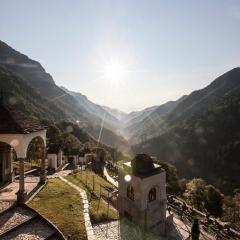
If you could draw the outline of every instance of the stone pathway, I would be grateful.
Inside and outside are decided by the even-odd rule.
[[[71,170],[62,170],[62,171],[54,173],[54,174],[47,176],[48,179],[55,178],[64,177],[68,175],[73,171]]]
[[[19,180],[14,179],[16,180],[15,181],[9,184],[4,188],[0,190],[0,201],[13,201],[13,202],[17,200],[17,196],[16,193],[18,192],[19,188]],[[37,186],[39,182],[39,177],[33,176],[25,176],[25,189],[27,193],[28,194],[37,187]]]
[[[141,228],[136,225],[132,223],[127,222],[124,220],[108,222],[104,223],[100,223],[93,226],[94,232],[96,236],[97,239],[104,240],[138,240],[142,239],[147,240],[167,240],[166,238],[154,235],[151,232],[147,233],[142,231]],[[173,239],[175,240],[175,238],[171,238]]]
[[[111,221],[113,222],[103,223],[97,224],[93,226],[93,230],[96,237],[96,239],[105,240],[120,240],[121,238],[119,232],[119,221]]]
[[[95,237],[91,222],[89,214],[89,204],[86,192],[82,189],[74,184],[70,182],[61,176],[59,178],[66,183],[75,189],[80,193],[82,200],[83,204],[83,208],[84,218],[85,226],[87,234],[87,236],[88,240],[95,240]]]
[[[124,222],[124,220],[120,220],[122,221],[114,221],[105,223],[101,223],[93,225],[93,230],[96,237],[96,239],[107,240],[122,240],[120,239],[128,240],[132,240],[143,239],[142,236],[141,232],[138,227],[133,225],[129,225]],[[189,234],[191,230],[190,226],[185,224],[179,219],[177,217],[173,217],[174,225],[172,226],[176,229],[171,229],[171,233],[172,237],[171,239],[179,239],[179,238],[184,240],[189,239]],[[166,240],[166,238],[158,236],[154,236],[153,234],[149,233],[145,233],[144,235],[144,239],[151,240]],[[215,240],[215,238],[207,233],[202,231],[203,235],[201,233],[200,240]],[[176,237],[175,233],[177,233]]]
[[[116,187],[118,188],[118,181],[114,180],[108,173],[106,167],[104,167],[104,172],[103,172],[107,180],[108,181]]]

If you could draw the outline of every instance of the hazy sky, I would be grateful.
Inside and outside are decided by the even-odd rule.
[[[115,107],[125,111],[135,110],[173,100],[194,90],[204,87],[219,75],[232,68],[240,65],[240,0],[148,0],[97,0],[93,1],[89,0],[0,0],[0,39],[25,54],[41,63],[46,70],[51,74],[58,85],[62,85],[71,90],[78,91],[88,96],[89,99],[97,103]]]

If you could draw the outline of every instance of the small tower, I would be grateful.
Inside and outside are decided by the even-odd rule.
[[[166,174],[164,170],[158,165],[153,163],[153,160],[148,155],[144,154],[138,154],[131,162],[125,163],[119,171],[119,184],[118,207],[119,212],[121,217],[125,217],[138,225],[144,230],[153,232],[158,235],[165,235],[166,211]]]

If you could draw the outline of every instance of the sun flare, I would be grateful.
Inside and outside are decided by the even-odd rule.
[[[126,70],[123,65],[118,62],[113,62],[109,63],[105,66],[103,71],[104,77],[105,78],[109,81],[113,83],[118,83],[123,80],[125,76]]]

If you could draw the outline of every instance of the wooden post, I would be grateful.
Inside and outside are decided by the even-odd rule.
[[[97,214],[100,206],[101,196],[101,184],[98,186],[100,186],[100,190],[99,195],[100,193],[99,198],[98,206],[97,211]]]
[[[93,174],[93,193],[95,190],[95,176]]]
[[[107,208],[107,217],[108,219],[109,211],[109,192],[108,190],[107,201],[107,205],[108,203]]]
[[[85,184],[87,185],[88,175],[88,171],[85,171],[86,175],[85,181],[86,180]]]
[[[80,172],[81,174],[80,173],[81,179],[82,182],[82,167],[81,165],[81,170]]]

